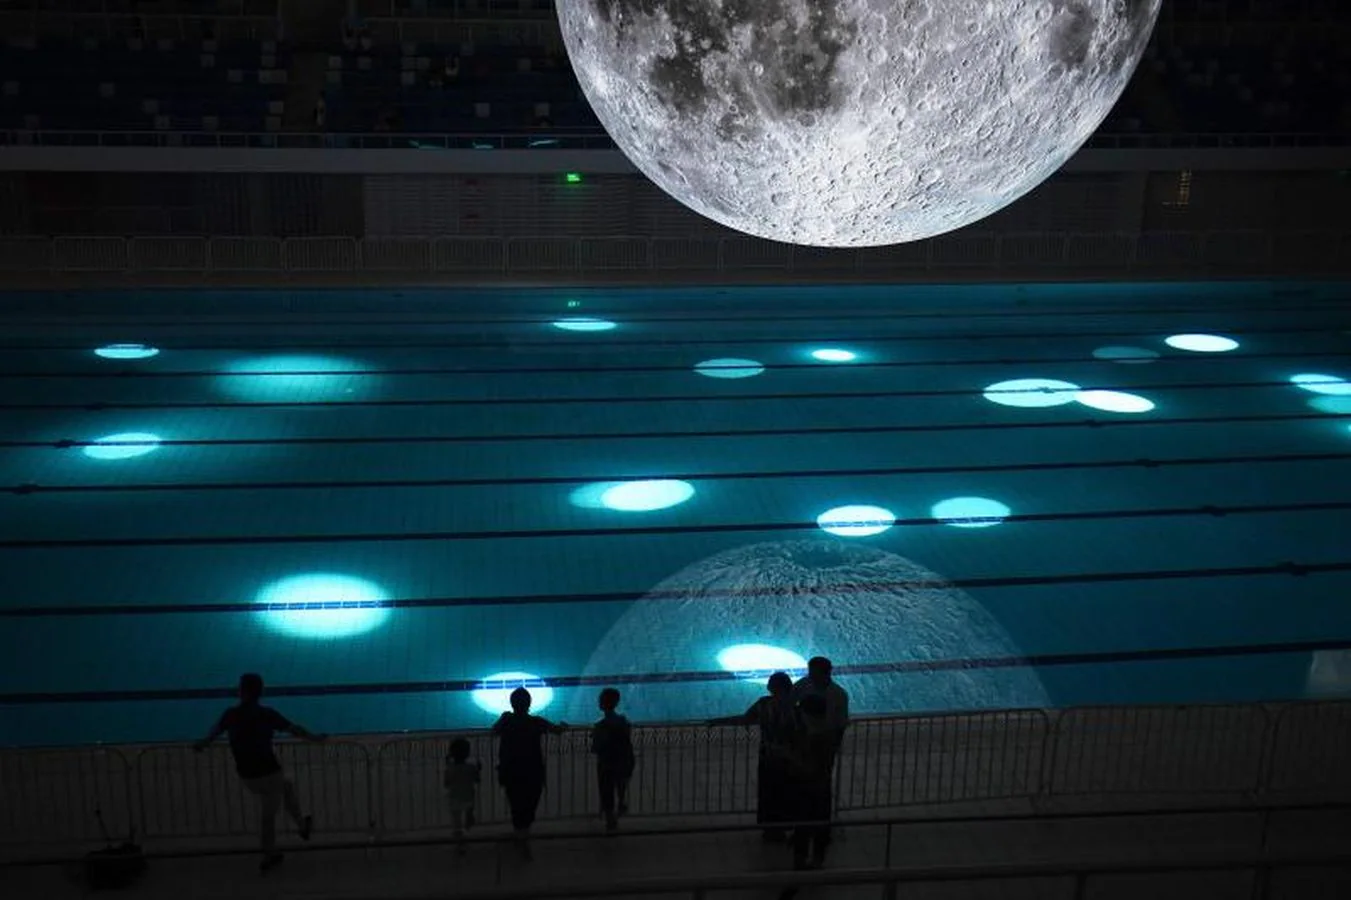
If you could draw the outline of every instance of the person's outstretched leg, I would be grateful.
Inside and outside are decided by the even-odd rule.
[[[283,779],[282,798],[284,807],[288,816],[295,825],[302,840],[309,840],[313,823],[312,816],[303,814],[294,785],[289,779]]]

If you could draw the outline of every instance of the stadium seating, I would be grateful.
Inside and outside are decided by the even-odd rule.
[[[106,40],[45,37],[11,38],[0,50],[0,127],[57,130],[262,131],[280,129],[290,57],[288,48],[275,42],[122,38]]]

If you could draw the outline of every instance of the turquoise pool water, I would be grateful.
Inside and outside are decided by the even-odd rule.
[[[859,713],[1025,705],[1278,699],[1346,691],[1351,640],[1351,384],[1351,290],[1339,284],[1137,284],[567,290],[164,291],[2,295],[8,326],[0,343],[0,656],[0,745],[172,740],[199,735],[228,700],[240,671],[261,671],[278,706],[312,727],[334,733],[484,727],[506,689],[528,675],[543,715],[584,721],[600,686],[618,684],[636,720],[693,719],[740,709],[758,693],[764,672],[821,653],[833,658]]]

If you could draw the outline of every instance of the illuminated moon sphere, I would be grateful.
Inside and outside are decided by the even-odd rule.
[[[820,538],[756,544],[719,553],[668,577],[623,614],[600,641],[583,673],[598,679],[638,674],[724,671],[728,645],[760,645],[786,649],[804,657],[824,654],[838,666],[911,661],[1020,656],[1006,632],[980,604],[935,573],[897,555],[853,542]],[[842,675],[839,680],[851,694],[851,708],[859,713],[1036,706],[1046,705],[1048,697],[1035,673],[1024,667]],[[682,720],[742,712],[763,690],[747,680],[647,682],[619,684],[630,712],[647,720]],[[578,717],[593,715],[595,692],[582,691],[569,712]]]
[[[698,213],[746,234],[792,243],[840,247],[874,246],[918,240],[954,230],[997,212],[1047,179],[1092,135],[1126,87],[1150,36],[1162,0],[759,0],[733,3],[720,0],[570,0],[556,5],[570,60],[592,108],[629,160],[664,191]]]

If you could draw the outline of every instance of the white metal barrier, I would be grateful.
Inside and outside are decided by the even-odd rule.
[[[1024,274],[1045,270],[1092,275],[1131,273],[1257,275],[1327,275],[1351,271],[1351,232],[1272,233],[1257,231],[1084,233],[995,234],[965,231],[920,242],[858,249],[801,247],[746,237],[375,237],[325,236],[282,238],[260,237],[0,237],[0,273],[143,273],[166,272],[265,273],[481,274],[609,272],[754,272],[879,277],[917,273],[992,273],[1003,269]]]
[[[1126,795],[1137,798],[1204,796],[1240,805],[1351,798],[1351,700],[1278,705],[1144,706],[996,711],[856,720],[847,736],[837,764],[835,802],[839,812],[1020,799],[1034,805],[1069,800],[1111,808]],[[8,749],[0,753],[0,855],[17,857],[97,840],[96,807],[116,834],[135,832],[159,844],[243,839],[256,833],[256,808],[235,777],[228,751],[222,744],[199,754],[180,744],[143,748]],[[449,824],[439,782],[451,735],[437,734],[281,745],[282,762],[325,835],[377,838],[445,829]],[[709,816],[747,813],[755,808],[758,742],[754,732],[737,727],[658,725],[635,728],[636,769],[630,803],[634,816]],[[588,731],[576,730],[548,741],[548,781],[540,817],[566,820],[595,814],[596,784]],[[493,738],[478,731],[469,735],[475,757],[486,763],[478,813],[485,824],[507,820],[506,804],[493,781]]]

